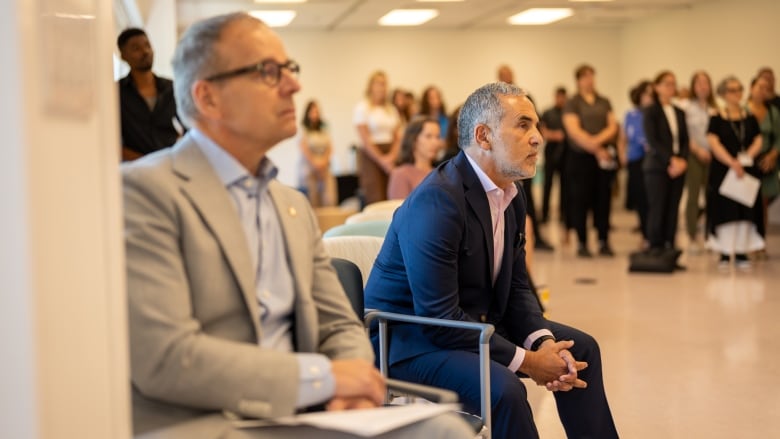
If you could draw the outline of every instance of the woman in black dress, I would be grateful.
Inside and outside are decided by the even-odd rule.
[[[749,207],[720,194],[719,188],[730,169],[741,179],[747,174],[757,177],[759,173],[753,161],[761,150],[762,141],[758,123],[740,104],[743,93],[743,86],[736,77],[730,76],[720,82],[717,91],[726,103],[725,109],[711,118],[707,137],[715,159],[711,164],[707,190],[708,194],[707,212],[709,237],[708,246],[721,254],[719,268],[725,270],[729,268],[731,255],[735,255],[735,264],[738,269],[748,270],[752,267],[746,253],[764,249],[764,242],[758,232],[762,227],[763,215],[759,192],[753,205]]]

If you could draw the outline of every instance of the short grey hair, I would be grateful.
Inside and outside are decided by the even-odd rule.
[[[215,46],[224,31],[230,24],[240,21],[252,21],[265,26],[262,21],[244,12],[239,12],[212,17],[195,23],[185,31],[176,48],[173,57],[174,93],[179,115],[187,125],[192,126],[194,121],[198,114],[191,92],[193,84],[197,81],[217,73],[223,62]]]
[[[500,96],[527,96],[527,92],[515,85],[502,82],[496,82],[487,84],[477,89],[467,98],[460,111],[458,119],[458,147],[463,150],[474,142],[474,130],[478,124],[485,124],[492,127],[497,127],[504,114],[504,110],[500,100]]]
[[[729,75],[720,81],[717,87],[716,91],[719,96],[724,97],[727,91],[728,83],[733,82],[737,82],[742,86],[741,81],[734,75]]]

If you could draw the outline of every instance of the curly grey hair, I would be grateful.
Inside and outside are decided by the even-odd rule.
[[[737,82],[742,86],[741,81],[734,75],[729,75],[720,81],[717,87],[716,91],[719,96],[723,97],[726,93],[729,82]]]

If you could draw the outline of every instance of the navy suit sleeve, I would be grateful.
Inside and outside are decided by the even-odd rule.
[[[399,244],[412,296],[415,316],[474,322],[473,318],[463,311],[459,303],[459,270],[468,270],[470,267],[459,267],[460,242],[465,231],[465,206],[456,202],[454,196],[441,186],[426,185],[405,201],[406,214],[414,214],[402,222],[399,231]],[[475,331],[430,326],[425,328],[425,334],[433,344],[444,349],[477,351],[479,334]],[[491,358],[504,365],[510,364],[517,346],[496,333],[491,339]]]
[[[525,239],[513,239],[507,240],[506,245],[513,245],[512,254],[514,258],[513,263],[512,281],[504,319],[501,324],[507,331],[510,338],[521,344],[532,333],[541,329],[550,329],[548,322],[543,316],[539,303],[530,286],[530,278],[528,274],[526,264]],[[526,220],[525,195],[521,187],[512,205],[515,209],[518,222],[518,230],[524,234]]]

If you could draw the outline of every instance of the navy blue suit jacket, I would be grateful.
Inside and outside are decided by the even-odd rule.
[[[439,166],[417,187],[397,210],[375,263],[365,289],[366,307],[404,314],[455,320],[493,323],[497,331],[491,340],[491,359],[507,366],[511,362],[519,345],[535,330],[550,329],[530,288],[525,264],[524,231],[526,211],[524,194],[522,188],[505,212],[505,244],[501,270],[494,286],[492,280],[494,259],[491,217],[487,195],[462,150],[457,156]],[[396,323],[391,328],[389,360],[391,365],[422,354],[445,349],[478,352],[478,334],[474,331]]]

